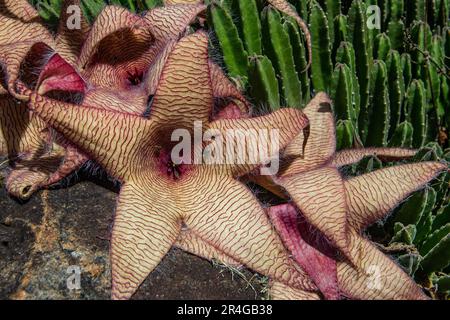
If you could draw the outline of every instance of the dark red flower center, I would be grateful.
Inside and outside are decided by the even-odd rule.
[[[143,82],[143,72],[135,68],[134,71],[127,71],[128,76],[127,79],[128,83],[132,86],[136,86]]]
[[[167,177],[172,180],[178,180],[182,178],[184,174],[188,171],[190,166],[188,164],[180,163],[175,163],[171,158],[171,153],[164,149],[160,151],[158,158],[158,168],[161,174]]]

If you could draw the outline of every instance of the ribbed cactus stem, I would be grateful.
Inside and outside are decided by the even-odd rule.
[[[256,105],[259,107],[266,105],[268,105],[272,111],[280,108],[280,98],[278,82],[275,71],[270,60],[265,56],[255,56],[250,58],[250,66],[249,70],[250,80],[250,91]]]
[[[389,100],[390,102],[391,118],[390,125],[391,123],[389,136],[391,137],[399,124],[401,120],[402,114],[403,96],[404,98],[405,91],[400,54],[394,50],[389,52],[386,62],[388,74]]]
[[[370,122],[368,132],[366,144],[368,146],[386,146],[390,124],[390,106],[388,88],[388,78],[386,64],[382,61],[376,60],[373,66],[371,78],[371,95],[369,119]]]
[[[407,121],[404,121],[397,126],[389,142],[388,146],[391,147],[412,148],[413,131],[413,127],[412,124]]]
[[[313,1],[311,5],[310,24],[311,28],[313,60],[312,63],[312,81],[314,89],[318,92],[321,91],[330,92],[332,70],[333,70],[331,58],[331,45],[328,26],[327,22],[327,18],[324,11],[316,1]]]
[[[388,31],[387,33],[389,37],[391,44],[392,49],[398,50],[401,51],[404,49],[404,42],[405,26],[403,21],[401,20],[396,20],[394,21],[390,21],[388,25]]]
[[[423,146],[425,142],[426,138],[427,125],[426,112],[426,95],[423,82],[420,80],[414,79],[411,84],[407,92],[406,97],[407,99],[406,104],[406,108],[407,118],[412,124],[414,129],[413,136],[413,148],[419,148]]]
[[[361,111],[359,121],[359,129],[362,140],[364,141],[367,137],[368,109],[369,93],[370,69],[372,56],[369,49],[367,42],[368,37],[367,32],[365,12],[365,7],[361,0],[354,0],[349,10],[349,40],[357,50],[355,50],[356,70],[359,82],[361,102]]]
[[[374,57],[377,59],[382,60],[386,60],[388,54],[391,49],[391,43],[390,38],[384,33],[382,33],[377,35],[375,39],[374,52]]]
[[[260,55],[262,54],[261,29],[261,24],[258,11],[257,5],[255,0],[237,0],[238,2],[241,21],[242,27],[242,31],[245,47],[249,55],[255,54]]]
[[[349,120],[339,120],[336,125],[336,146],[337,150],[339,150],[348,149],[353,147],[354,138],[354,134],[355,130],[351,121]]]
[[[341,11],[341,0],[327,0],[323,1],[323,0],[319,3],[321,4],[323,8],[326,8],[326,14],[328,19],[329,31],[330,39],[334,39],[334,21],[335,17],[339,15]]]
[[[290,107],[300,107],[302,104],[301,87],[298,75],[295,68],[293,49],[290,43],[289,35],[283,27],[282,20],[279,12],[271,7],[266,7],[263,12],[263,18],[265,26],[267,40],[266,47],[270,54],[269,56],[276,67],[277,72],[281,79],[281,89],[286,105]]]
[[[336,53],[339,47],[343,41],[348,41],[348,25],[347,16],[341,14],[337,16],[336,16],[334,20],[334,33],[333,44],[332,55],[333,63],[336,63],[336,58],[335,60]]]
[[[358,79],[356,75],[356,69],[355,54],[354,50],[352,46],[349,42],[342,42],[337,52],[336,57],[336,63],[341,64],[346,64],[350,69],[350,74],[352,85],[351,84],[352,92],[352,107],[354,111],[354,115],[355,117],[351,119],[356,130],[358,131],[358,121],[360,113],[360,97],[359,84]]]
[[[238,30],[231,17],[228,11],[224,9],[221,5],[214,3],[209,6],[208,14],[210,21],[214,28],[215,33],[218,39],[222,52],[224,61],[230,76],[242,81],[245,84],[248,78],[248,56],[240,37],[239,36]]]
[[[295,20],[290,17],[289,16],[283,24],[283,26],[288,34],[289,34],[290,42],[292,46],[295,65],[296,70],[300,80],[301,86],[302,105],[306,105],[310,99],[310,81],[309,76],[307,70],[307,50],[305,45],[305,41],[297,24]]]
[[[356,123],[356,114],[354,109],[353,100],[353,85],[351,73],[351,69],[345,64],[338,63],[333,74],[332,89],[332,95],[334,103],[334,108],[335,114],[338,120],[349,120],[353,122],[351,123]]]
[[[412,66],[411,57],[409,54],[405,53],[404,52],[401,56],[401,61],[403,78],[405,86],[405,88],[409,87],[410,84],[412,80]]]

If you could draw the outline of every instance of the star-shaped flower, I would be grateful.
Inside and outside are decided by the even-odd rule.
[[[107,109],[127,112],[140,115],[145,112],[148,102],[147,88],[143,78],[149,67],[157,58],[160,52],[169,42],[177,39],[200,12],[204,11],[204,5],[181,5],[158,8],[150,11],[143,17],[132,14],[123,8],[112,6],[105,7],[91,28],[80,14],[80,28],[69,28],[70,16],[68,10],[69,6],[80,6],[80,0],[66,0],[62,8],[60,23],[56,37],[52,36],[42,23],[36,10],[25,1],[5,1],[0,8],[0,19],[3,28],[0,34],[0,60],[3,64],[8,75],[6,85],[0,87],[0,120],[2,127],[0,138],[0,155],[8,155],[10,159],[19,159],[6,182],[7,190],[13,195],[19,198],[27,198],[39,188],[54,184],[82,166],[89,159],[60,137],[52,141],[53,134],[43,121],[29,113],[23,104],[19,110],[14,100],[8,93],[6,89],[14,96],[20,99],[12,86],[22,73],[27,76],[20,79],[30,85],[37,81],[36,88],[42,95],[52,91],[79,92],[83,94],[83,102]],[[31,70],[20,70],[22,65],[32,64],[31,68],[41,68],[40,63],[47,60],[45,78],[37,80],[31,76]]]
[[[419,287],[392,261],[360,234],[366,227],[383,218],[406,197],[416,190],[422,187],[441,172],[448,169],[446,164],[435,162],[428,162],[395,166],[352,178],[345,178],[339,171],[339,167],[361,160],[364,156],[373,155],[392,160],[409,157],[415,154],[414,150],[379,148],[347,150],[335,153],[335,144],[334,119],[331,109],[331,102],[325,94],[319,94],[304,110],[311,124],[311,131],[305,146],[304,136],[300,135],[286,149],[284,156],[292,161],[287,161],[277,177],[273,179],[277,185],[282,186],[297,207],[285,205],[271,210],[271,217],[285,243],[301,266],[305,269],[322,291],[330,297],[336,298],[341,294],[351,298],[372,299],[419,299],[425,297]],[[332,246],[324,250],[322,247],[318,254],[308,253],[306,238],[308,233],[306,229],[297,227],[297,208],[308,224],[322,233]],[[311,263],[313,258],[325,260],[328,271],[317,272],[317,263]],[[332,257],[330,249],[335,248],[344,255],[340,258]],[[333,267],[333,259],[337,261]]]
[[[107,111],[87,106],[79,107],[47,98],[35,93],[30,94],[30,108],[69,140],[86,152],[122,183],[111,241],[111,254],[113,285],[112,296],[116,299],[129,298],[176,241],[183,228],[187,228],[218,250],[249,267],[289,286],[314,292],[317,288],[288,255],[280,239],[273,229],[262,207],[250,191],[235,179],[257,168],[278,153],[278,148],[274,148],[258,164],[174,163],[170,155],[174,144],[170,136],[176,128],[192,133],[195,121],[203,121],[203,133],[213,129],[215,141],[226,143],[228,130],[279,130],[279,148],[285,147],[309,122],[300,110],[284,109],[264,117],[247,119],[210,120],[213,104],[213,92],[209,74],[208,39],[205,33],[199,31],[180,40],[167,58],[154,96],[149,118],[144,118],[124,113]],[[194,144],[192,153],[195,160],[199,150]],[[29,95],[29,91],[21,89],[20,95]],[[202,151],[212,147],[210,142]]]
[[[366,156],[375,155],[385,160],[394,161],[410,157],[416,154],[415,150],[389,148],[374,148],[345,150],[335,153],[334,118],[331,111],[331,102],[325,94],[319,93],[304,110],[310,121],[310,132],[306,145],[303,135],[299,135],[286,149],[284,153],[285,161],[278,177],[251,176],[254,180],[281,197],[287,199],[291,197],[294,202],[268,208],[268,214],[281,237],[295,259],[313,280],[326,299],[337,299],[343,296],[360,299],[421,299],[425,297],[419,287],[390,259],[378,250],[371,242],[360,235],[366,227],[383,218],[405,197],[421,187],[448,166],[433,162],[392,167],[354,178],[347,179],[340,174],[337,168],[360,161]],[[177,243],[180,248],[210,260],[214,259],[238,266],[238,262],[220,252],[187,229]],[[270,296],[276,299],[316,299],[320,297],[315,294],[287,286],[277,281],[271,281]]]

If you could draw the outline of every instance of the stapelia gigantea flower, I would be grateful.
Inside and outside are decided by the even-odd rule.
[[[418,286],[390,259],[383,254],[368,240],[360,234],[366,227],[383,218],[406,197],[414,191],[422,187],[441,172],[448,169],[447,165],[439,162],[428,162],[393,166],[360,176],[346,179],[339,171],[340,167],[360,160],[365,156],[374,154],[386,159],[393,160],[412,156],[416,151],[401,149],[377,148],[347,150],[335,153],[335,134],[334,119],[331,109],[331,102],[325,94],[319,94],[304,110],[311,124],[310,136],[303,153],[304,137],[300,135],[286,148],[284,157],[291,160],[286,162],[279,175],[273,179],[276,184],[283,187],[295,205],[287,205],[271,208],[270,215],[285,243],[301,266],[305,269],[325,295],[331,298],[337,298],[341,295],[351,298],[370,299],[420,299],[426,297]],[[330,244],[315,251],[307,242],[308,228],[313,228],[319,231]],[[321,272],[317,272],[317,264],[310,263],[315,260],[323,262]],[[298,223],[298,212],[306,220]]]
[[[214,141],[226,144],[228,129],[279,130],[280,149],[284,147],[309,123],[302,111],[291,109],[284,109],[260,118],[240,119],[210,120],[214,99],[210,77],[208,55],[208,39],[205,33],[198,32],[180,40],[168,56],[159,80],[148,118],[100,109],[94,105],[81,107],[42,96],[19,87],[21,95],[29,96],[29,107],[45,121],[72,142],[86,152],[122,183],[111,241],[112,287],[112,297],[116,299],[129,298],[177,240],[182,230],[187,228],[215,248],[239,262],[288,286],[313,293],[317,288],[290,257],[260,204],[250,191],[235,179],[258,168],[261,164],[173,163],[170,156],[174,144],[171,140],[172,131],[182,128],[192,133],[195,120],[203,122],[203,132],[213,129],[216,139],[205,144],[203,151]],[[270,160],[279,150],[272,150],[262,162]],[[194,145],[190,156],[197,157],[199,150]]]
[[[61,20],[56,37],[52,36],[42,23],[35,9],[23,1],[4,1],[0,8],[0,19],[2,23],[2,30],[0,34],[0,59],[8,76],[0,90],[0,124],[0,155],[6,155],[11,159],[19,158],[15,168],[9,175],[6,184],[10,193],[20,198],[27,198],[40,187],[48,186],[57,182],[78,168],[87,161],[87,157],[65,141],[61,136],[54,138],[52,130],[41,120],[27,111],[24,105],[17,109],[15,99],[7,92],[20,99],[12,86],[21,74],[21,80],[30,85],[37,81],[36,89],[42,94],[58,91],[83,93],[83,103],[94,103],[99,107],[142,115],[147,107],[147,88],[143,82],[143,75],[168,43],[175,41],[186,28],[205,7],[201,5],[180,5],[158,8],[150,11],[143,17],[135,15],[120,7],[108,6],[103,10],[91,28],[80,15],[80,28],[68,28],[69,18],[67,8],[72,5],[79,5],[79,1],[65,1],[62,9]],[[46,64],[45,80],[34,78],[35,70]]]
[[[253,180],[283,198],[292,198],[293,202],[268,208],[268,215],[294,258],[313,280],[326,299],[337,299],[343,296],[356,299],[421,299],[426,297],[417,285],[392,261],[360,234],[365,228],[384,217],[405,197],[425,184],[439,173],[448,167],[442,163],[430,162],[392,167],[361,176],[347,179],[338,171],[340,167],[360,161],[365,156],[376,155],[382,159],[392,161],[414,156],[415,150],[389,148],[354,149],[335,152],[335,129],[330,100],[325,94],[319,93],[304,110],[310,121],[310,133],[305,145],[303,135],[299,135],[285,150],[283,164],[279,176],[270,178],[253,176]],[[180,248],[210,260],[215,259],[233,265],[240,265],[238,262],[218,251],[196,235],[186,230],[177,244]],[[277,281],[271,281],[270,296],[276,299],[318,299],[317,295],[307,293]]]

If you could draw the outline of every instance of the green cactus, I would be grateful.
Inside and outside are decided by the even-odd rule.
[[[329,92],[331,85],[331,77],[333,68],[331,58],[331,46],[329,28],[327,22],[327,18],[323,10],[317,2],[313,1],[309,21],[310,19],[312,42],[312,53],[314,58],[312,64],[312,80],[313,86],[316,91],[324,91]]]
[[[353,123],[357,123],[357,115],[355,111],[354,104],[353,100],[354,100],[353,94],[354,90],[352,78],[352,72],[350,68],[345,64],[338,63],[335,70],[333,74],[332,87],[332,95],[334,98],[334,111],[337,119],[342,120],[349,120]]]
[[[409,0],[407,1],[406,2],[406,10],[407,16],[406,14],[408,25],[409,25],[414,21],[425,21],[426,11],[426,0]]]
[[[387,33],[391,41],[392,49],[400,51],[403,51],[404,47],[405,28],[405,24],[402,19],[402,17],[404,10],[404,1],[386,1],[388,6],[389,17],[388,21]]]
[[[359,175],[360,174],[364,174],[369,173],[375,170],[381,169],[382,167],[382,163],[380,159],[378,157],[374,156],[368,156],[361,160],[358,164],[354,165],[354,170],[355,174]]]
[[[290,42],[292,46],[295,66],[301,85],[302,105],[306,105],[310,99],[310,81],[307,70],[307,51],[305,47],[304,41],[299,29],[297,22],[290,18],[289,18],[284,22],[283,26],[288,34],[289,34]]]
[[[330,39],[334,39],[334,21],[335,17],[339,15],[341,11],[341,0],[319,0],[319,4],[320,4],[322,8],[326,8],[326,13],[328,20],[329,31]]]
[[[369,146],[386,146],[390,124],[390,107],[388,87],[388,78],[386,64],[382,61],[376,60],[373,66],[371,78],[371,90],[370,113],[369,115],[370,121],[366,143]]]
[[[424,19],[427,9],[424,1],[387,1],[368,0],[340,1],[312,0],[307,6],[305,1],[290,1],[309,23],[313,37],[313,63],[310,74],[304,71],[307,62],[305,45],[302,33],[292,19],[284,16],[279,18],[284,30],[274,40],[270,33],[266,31],[262,34],[263,52],[275,68],[282,98],[281,105],[291,105],[292,100],[298,100],[299,95],[293,94],[293,88],[298,86],[297,77],[300,83],[300,93],[301,105],[305,105],[309,100],[311,91],[328,91],[336,104],[337,119],[351,121],[357,132],[354,138],[369,146],[410,146],[419,147],[436,138],[440,133],[439,128],[446,125],[450,118],[446,108],[450,95],[450,82],[445,74],[444,64],[449,65],[450,44],[447,22],[442,19],[445,15],[442,10],[448,7],[448,0],[431,4],[439,10],[432,18],[432,28]],[[371,5],[379,5],[382,10],[382,26],[381,30],[367,28],[366,8]],[[280,44],[280,39],[285,39],[288,34],[290,47],[276,50],[274,43]],[[385,63],[387,71],[387,82],[379,66],[380,62],[373,62],[374,58]],[[258,1],[256,7],[265,11],[273,8],[264,8],[264,1]],[[244,19],[243,14],[236,10],[239,22]],[[241,30],[242,41],[247,49],[246,37]],[[377,74],[381,75],[377,86],[371,82],[377,80]],[[341,64],[347,65],[350,70],[345,70]],[[267,14],[263,12],[263,20],[267,20]],[[291,66],[291,72],[287,72],[287,66]],[[348,90],[353,93],[350,100]],[[385,116],[389,108],[389,115]],[[338,88],[347,88],[342,91]],[[292,71],[296,71],[296,77]]]
[[[336,124],[336,141],[337,143],[336,148],[339,150],[348,149],[352,147],[353,147],[354,137],[355,130],[351,121],[349,120],[339,120]]]
[[[359,81],[361,102],[359,122],[358,126],[362,140],[365,141],[368,133],[368,116],[369,112],[368,108],[369,96],[370,69],[372,56],[369,51],[369,47],[367,41],[368,36],[367,34],[365,12],[365,7],[363,2],[359,0],[353,1],[349,10],[348,18],[349,26],[349,41],[353,44],[354,48],[359,48],[355,51],[356,71]]]
[[[388,146],[390,147],[394,147],[411,148],[412,146],[413,132],[413,128],[412,124],[407,121],[404,121],[397,126],[389,142]]]
[[[448,301],[448,296],[450,292],[450,276],[447,275],[445,276],[438,277],[434,284],[438,291],[442,293],[447,293],[447,299]]]
[[[388,75],[388,87],[389,91],[390,111],[390,130],[389,137],[391,137],[395,131],[401,119],[402,113],[403,98],[405,93],[405,89],[401,63],[401,58],[398,51],[393,50],[388,53],[386,62]]]
[[[417,232],[416,227],[414,224],[409,224],[411,225],[404,226],[404,224],[397,222],[394,227],[394,233],[395,233],[391,240],[390,244],[397,243],[404,243],[410,245],[412,244],[415,238]]]
[[[389,21],[388,29],[387,33],[389,37],[391,43],[392,49],[402,51],[404,48],[404,41],[405,27],[404,22],[401,20],[397,20],[393,21]]]
[[[418,148],[424,145],[426,137],[426,129],[427,125],[426,112],[426,95],[423,83],[421,80],[414,79],[411,84],[407,91],[406,98],[406,106],[405,110],[407,117],[408,121],[412,124],[414,129],[413,138],[413,147]]]
[[[440,123],[445,114],[445,105],[439,104],[439,100],[441,87],[440,69],[439,66],[443,65],[444,54],[442,38],[438,35],[433,35],[430,47],[430,60],[428,60],[428,76],[429,88],[431,94],[432,102],[436,110],[437,119],[439,123]]]
[[[261,24],[257,8],[256,0],[237,0],[239,8],[240,17],[242,29],[242,33],[245,47],[249,55],[255,54],[260,55],[262,54],[261,29]]]
[[[405,88],[409,86],[412,80],[412,68],[411,57],[409,54],[405,53],[404,52],[401,56],[401,60],[402,70]]]
[[[249,72],[250,78],[250,91],[256,105],[259,106],[267,104],[273,111],[280,107],[280,97],[277,78],[276,79],[276,74],[271,62],[265,55],[261,57],[251,57]]]
[[[391,41],[389,37],[384,33],[382,33],[377,35],[375,39],[374,52],[374,58],[378,59],[379,60],[386,60],[388,54],[391,49]]]
[[[290,0],[289,1],[295,8],[301,17],[305,17],[305,20],[308,16],[309,9],[309,5],[308,1]]]
[[[426,75],[424,74],[423,67],[425,64],[426,58],[424,53],[428,50],[428,46],[431,42],[431,33],[430,29],[428,25],[422,21],[415,21],[412,27],[410,32],[413,46],[411,53],[411,57],[413,62],[412,67],[412,71],[414,78],[419,79],[426,80]]]
[[[332,58],[334,63],[336,63],[335,57],[338,49],[342,42],[347,41],[348,41],[348,25],[347,16],[342,14],[341,14],[337,16],[336,16],[333,23],[334,25],[334,35],[333,39]]]
[[[407,253],[409,254],[400,255],[397,259],[399,263],[410,276],[414,275],[418,268],[421,260],[421,256],[415,253]]]
[[[449,0],[289,0],[303,19],[309,23],[312,35],[313,63],[310,70],[305,71],[307,64],[307,50],[303,33],[292,19],[280,13],[262,0],[207,0],[208,20],[205,26],[215,35],[211,44],[212,48],[221,51],[228,76],[241,83],[244,92],[258,108],[275,110],[282,106],[303,107],[309,100],[312,93],[324,90],[331,94],[336,120],[337,150],[351,148],[361,143],[367,146],[413,147],[421,149],[411,161],[450,160],[450,149],[442,150],[448,143],[450,120],[450,55]],[[380,242],[394,248],[407,248],[407,252],[400,252],[393,255],[409,274],[425,284],[434,286],[432,291],[447,297],[450,293],[449,260],[450,209],[449,196],[450,173],[444,172],[424,189],[417,192],[397,208],[387,222],[374,227],[369,232],[375,236],[378,229],[384,230]],[[91,0],[82,2],[82,10],[92,22],[106,3],[125,6],[133,12],[140,12],[163,4],[162,0]],[[32,0],[32,4],[39,4],[39,13],[47,23],[56,28],[62,0]],[[367,173],[382,168],[383,164],[378,157],[367,157],[348,169],[355,174]],[[377,4],[381,9],[381,29],[368,29],[366,7]]]
[[[436,240],[435,244],[424,256],[420,266],[423,271],[427,273],[438,271],[440,271],[447,267],[450,263],[450,228],[441,230],[444,235],[440,234],[441,229],[437,231],[437,233],[431,235],[430,237],[435,237],[433,240]],[[442,235],[442,239],[437,237]]]
[[[346,64],[350,69],[350,73],[352,85],[352,105],[354,112],[355,118],[352,118],[353,124],[358,132],[358,121],[360,113],[360,95],[359,84],[356,72],[355,52],[352,45],[347,42],[342,42],[336,54],[336,63]],[[336,99],[336,91],[335,94],[331,94],[335,101]]]
[[[301,86],[298,75],[296,71],[295,66],[292,47],[290,43],[289,35],[283,27],[281,16],[278,11],[271,7],[266,7],[263,11],[262,18],[264,25],[264,32],[266,41],[265,48],[268,52],[268,55],[271,59],[278,73],[281,77],[281,91],[285,101],[285,105],[292,107],[302,107]]]
[[[238,30],[230,15],[221,5],[215,3],[209,6],[208,15],[211,24],[214,28],[215,33],[219,41],[221,49],[223,54],[223,58],[230,76],[240,80],[244,83],[246,83],[248,78],[248,55],[244,48],[243,42],[239,36]]]
[[[422,217],[427,206],[427,201],[430,193],[428,189],[424,190],[416,193],[411,196],[401,207],[395,216],[395,221],[403,224],[404,225],[414,225],[418,224]]]
[[[447,204],[447,205],[440,210],[440,211],[434,218],[432,226],[432,230],[436,231],[437,230],[441,228],[447,224],[450,223],[450,204]]]

